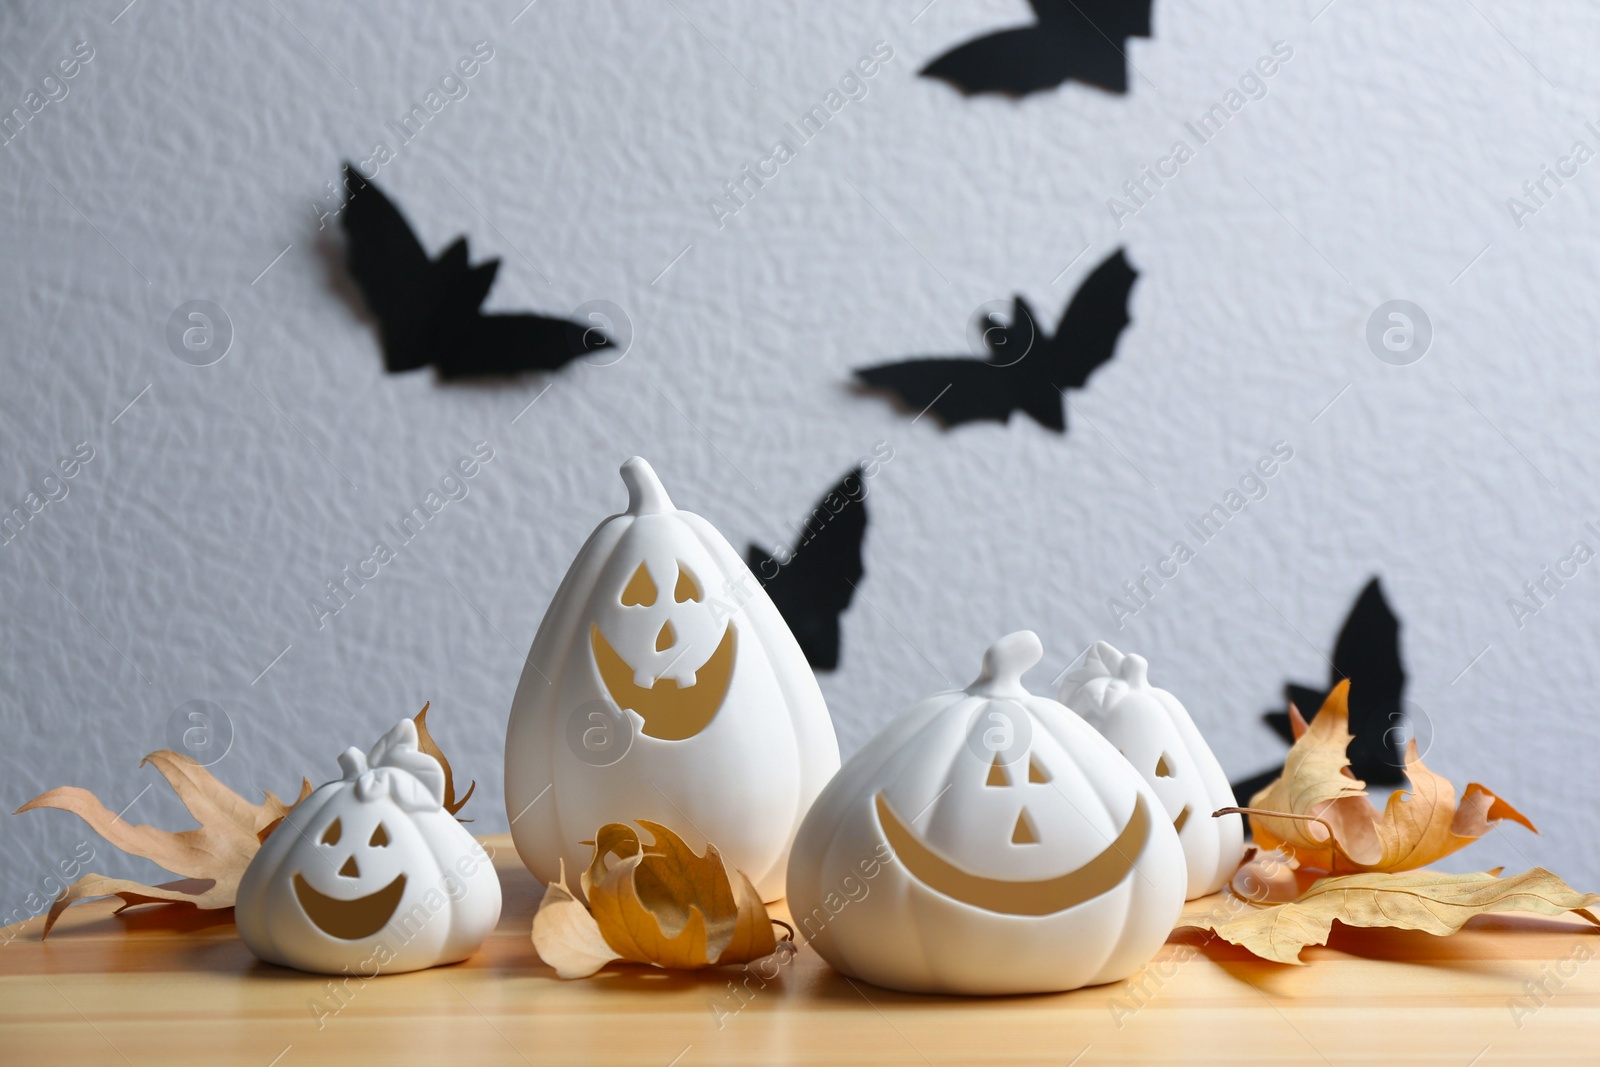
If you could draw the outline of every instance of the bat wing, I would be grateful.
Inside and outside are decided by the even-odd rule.
[[[1057,50],[1072,79],[1118,93],[1126,93],[1128,63],[1125,43],[1130,36],[1149,37],[1151,32],[1151,0],[1031,0],[1042,28],[1057,37]]]
[[[1019,96],[1056,87],[1074,74],[1069,59],[1063,52],[1059,35],[1044,31],[1038,26],[1028,26],[992,33],[956,47],[933,60],[919,72],[923,76],[943,80],[966,94],[997,93]]]
[[[1004,367],[973,359],[953,358],[931,358],[879,365],[856,370],[855,375],[866,385],[895,394],[913,411],[930,411],[947,427],[980,420],[1007,421],[1013,411],[1023,409],[1048,427],[1059,431],[1064,429],[1059,392],[1041,385],[1022,368],[1028,361]]]
[[[841,614],[848,606],[864,573],[861,550],[868,519],[864,501],[866,489],[862,473],[858,467],[830,489],[815,505],[802,524],[802,534],[787,562],[781,565],[752,543],[747,552],[747,561],[784,618],[812,668],[827,670],[838,668]]]
[[[1353,774],[1375,784],[1398,784],[1403,777],[1404,758],[1399,736],[1404,713],[1402,702],[1406,678],[1399,647],[1399,622],[1387,603],[1377,578],[1371,579],[1350,611],[1336,643],[1333,660],[1334,676],[1350,678],[1349,710],[1350,728],[1354,738],[1349,749]]]
[[[1130,321],[1127,307],[1129,295],[1137,275],[1120,249],[1095,268],[1079,287],[1067,305],[1048,350],[1048,358],[1035,365],[1049,371],[1051,383],[1060,388],[1082,388],[1092,372],[1112,357],[1123,330]]]
[[[345,169],[350,198],[339,215],[347,240],[346,259],[349,270],[379,326],[387,368],[391,373],[415,369],[428,363],[438,304],[434,265],[395,205],[347,163]]]
[[[1350,733],[1354,736],[1348,748],[1352,774],[1374,785],[1397,785],[1403,781],[1404,753],[1399,740],[1404,713],[1402,700],[1406,678],[1398,644],[1399,622],[1388,605],[1376,577],[1362,591],[1346,619],[1335,645],[1331,681],[1350,678],[1349,709]],[[1309,723],[1314,718],[1327,693],[1290,683],[1285,692]],[[1294,736],[1286,712],[1273,712],[1263,719],[1291,744]]]
[[[473,314],[458,321],[446,329],[446,336],[430,355],[440,378],[447,380],[478,377],[504,377],[532,371],[553,370],[590,351],[611,346],[609,341],[592,329],[565,319],[529,314],[491,315]]]

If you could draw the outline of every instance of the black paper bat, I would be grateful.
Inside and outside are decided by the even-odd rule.
[[[1334,683],[1350,678],[1349,721],[1353,737],[1348,750],[1352,774],[1370,784],[1385,786],[1400,785],[1405,779],[1401,729],[1404,717],[1402,701],[1406,679],[1399,648],[1399,622],[1387,603],[1377,578],[1373,578],[1364,588],[1349,613],[1337,639],[1328,689],[1317,689],[1289,682],[1285,687],[1286,696],[1310,723]],[[1277,769],[1233,785],[1240,804],[1248,804],[1251,795],[1279,776]],[[1262,719],[1287,741],[1293,743],[1293,732],[1286,710],[1265,713]]]
[[[470,266],[467,239],[460,236],[436,259],[431,259],[395,205],[347,163],[344,168],[350,197],[340,215],[347,238],[347,264],[379,326],[388,372],[395,373],[418,369],[432,363],[442,379],[509,375],[532,370],[553,370],[590,351],[610,346],[610,341],[596,329],[563,319],[531,314],[484,314],[478,310],[494,281],[499,264],[498,258]]]
[[[1128,323],[1127,300],[1136,275],[1120,248],[1087,277],[1069,302],[1053,337],[1040,331],[1030,305],[1020,296],[1015,297],[1012,322],[1007,325],[991,314],[983,339],[993,356],[993,361],[968,358],[926,358],[856,369],[855,374],[866,385],[896,394],[914,411],[932,411],[946,427],[983,419],[1006,422],[1014,410],[1024,411],[1049,430],[1066,432],[1064,389],[1082,388],[1093,371],[1111,358],[1123,329]]]
[[[1151,0],[1029,0],[1038,20],[1034,24],[996,32],[959,46],[930,62],[920,74],[946,81],[967,94],[994,92],[1019,96],[1056,87],[1069,78],[1117,93],[1127,92],[1126,39],[1131,36],[1150,37],[1151,27]]]
[[[747,550],[747,561],[784,618],[811,666],[821,670],[833,670],[838,666],[840,637],[839,617],[848,606],[864,571],[860,549],[868,521],[865,503],[866,487],[863,470],[859,466],[823,495],[802,524],[802,533],[786,563],[780,564],[752,543]]]

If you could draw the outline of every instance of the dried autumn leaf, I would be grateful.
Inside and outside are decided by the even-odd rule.
[[[566,884],[563,860],[558,879],[547,887],[532,924],[532,942],[541,959],[554,968],[561,979],[572,979],[586,977],[596,972],[607,963],[620,957],[607,943],[591,913],[571,892]]]
[[[1391,794],[1381,814],[1367,799],[1364,783],[1350,776],[1345,752],[1351,738],[1348,728],[1348,680],[1336,685],[1317,715],[1298,737],[1286,758],[1283,774],[1252,798],[1249,815],[1255,842],[1264,850],[1282,848],[1294,855],[1302,867],[1338,873],[1407,871],[1423,867],[1475,841],[1501,820],[1511,820],[1535,831],[1531,821],[1483,785],[1471,782],[1458,803],[1453,783],[1423,765],[1413,740],[1407,745],[1405,770],[1412,789]]]
[[[596,837],[594,858],[581,880],[595,920],[606,943],[623,959],[670,968],[690,969],[747,962],[771,955],[777,946],[770,919],[758,895],[742,872],[728,871],[714,845],[708,844],[704,856],[698,855],[665,826],[642,820],[638,823],[653,835],[647,847],[631,827],[616,823],[603,826]]]
[[[457,799],[455,795],[452,770],[449,762],[429,733],[425,719],[432,702],[427,702],[414,719],[418,735],[418,745],[419,751],[436,759],[440,764],[444,772],[445,782],[443,807],[452,815],[456,815],[475,792],[476,780],[470,783],[466,793]],[[471,819],[457,819],[461,822],[471,822]]]
[[[200,825],[198,829],[174,832],[128,823],[107,808],[91,791],[77,787],[60,787],[40,795],[18,809],[17,814],[40,808],[54,808],[76,814],[101,836],[122,851],[146,858],[191,882],[155,886],[88,873],[73,883],[52,903],[41,937],[47,935],[66,907],[80,900],[109,895],[120,896],[124,908],[149,903],[186,903],[205,910],[232,907],[240,877],[259,848],[264,835],[293,807],[267,791],[261,804],[252,804],[225,786],[189,756],[162,749],[147,756],[143,762],[155,766]],[[311,792],[310,782],[303,780],[297,803]]]
[[[1304,946],[1326,944],[1334,920],[1350,926],[1419,930],[1442,937],[1458,931],[1472,916],[1510,910],[1556,916],[1571,911],[1600,926],[1600,919],[1589,910],[1600,904],[1600,895],[1578,892],[1547,870],[1538,867],[1506,879],[1492,873],[1450,874],[1420,871],[1404,873],[1368,873],[1320,879],[1295,901],[1255,909],[1246,905],[1241,913],[1224,916],[1217,910],[1205,915],[1185,915],[1179,924],[1204,929],[1265,959],[1288,964],[1302,964],[1298,954]]]

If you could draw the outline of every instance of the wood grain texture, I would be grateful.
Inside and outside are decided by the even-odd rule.
[[[593,979],[562,983],[534,954],[528,934],[541,889],[520,865],[507,837],[487,837],[505,886],[505,906],[499,927],[482,952],[461,965],[364,981],[306,975],[257,962],[235,937],[230,912],[175,916],[151,910],[112,917],[113,901],[73,907],[47,942],[38,941],[39,918],[4,930],[0,954],[0,1060],[7,1064],[255,1065],[420,1063],[576,1065],[956,1064],[1433,1064],[1453,1066],[1600,1062],[1600,933],[1578,920],[1488,916],[1447,940],[1418,933],[1337,929],[1331,947],[1307,949],[1305,968],[1272,965],[1192,930],[1176,932],[1154,962],[1134,980],[1066,994],[984,1000],[903,995],[844,979],[803,949],[765,986],[736,970],[681,975],[615,964]]]

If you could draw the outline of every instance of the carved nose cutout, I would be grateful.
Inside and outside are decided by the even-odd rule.
[[[1013,844],[1021,845],[1026,844],[1035,844],[1039,842],[1037,833],[1024,808],[1018,816],[1011,839]]]
[[[340,819],[336,817],[327,828],[321,838],[320,843],[326,845],[336,845],[339,841],[341,837],[342,831]]]
[[[1172,777],[1173,773],[1167,761],[1168,760],[1164,752],[1159,759],[1155,769],[1155,775],[1158,777]]]
[[[655,651],[663,652],[671,648],[676,643],[676,634],[673,626],[669,619],[659,630],[655,644]]]
[[[1174,829],[1181,833],[1188,820],[1191,810],[1189,805],[1185,805],[1173,821]]]
[[[657,598],[657,587],[642,562],[629,580],[622,593],[621,602],[622,606],[652,606]]]
[[[351,878],[355,878],[359,877],[359,869],[353,855],[348,857],[343,866],[339,869],[338,874],[343,877]]]

